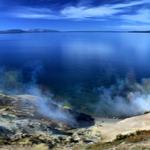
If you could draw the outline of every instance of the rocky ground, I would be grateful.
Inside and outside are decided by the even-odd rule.
[[[69,122],[65,120],[53,119],[40,113],[38,109],[35,101],[39,97],[28,95],[19,95],[11,96],[0,94],[0,144],[2,147],[2,149],[10,149],[19,149],[24,149],[24,147],[28,147],[28,149],[34,148],[36,145],[40,147],[44,146],[50,148],[48,149],[53,149],[65,147],[71,149],[75,144],[80,143],[95,143],[99,141],[100,133],[95,133],[94,128],[95,128],[94,124],[94,120],[91,116],[81,113],[79,113],[69,109],[60,108],[56,105],[51,103],[51,109],[54,109],[54,113],[58,112],[62,113],[69,114],[74,117],[75,123]]]
[[[0,94],[0,150],[46,150],[50,149],[59,150],[84,150],[88,149],[95,150],[107,149],[126,150],[132,149],[133,150],[137,150],[150,149],[150,113],[143,115],[130,118],[122,120],[112,119],[101,119],[95,122],[94,119],[88,115],[81,113],[76,112],[73,110],[66,110],[63,108],[56,108],[61,110],[62,112],[66,112],[70,114],[74,117],[77,124],[73,125],[61,120],[55,120],[42,115],[38,111],[34,102],[37,98],[36,96],[26,95],[10,95]],[[55,108],[57,106],[53,104]]]

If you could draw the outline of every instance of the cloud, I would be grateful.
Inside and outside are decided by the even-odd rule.
[[[116,4],[112,7],[115,9],[116,7],[116,9],[121,8],[133,7],[134,6],[141,5],[145,4],[150,3],[148,0],[142,0],[140,1],[131,1],[127,3]]]
[[[124,15],[123,15],[120,17],[124,20],[128,20],[126,21],[130,22],[145,23],[150,23],[150,10],[148,9],[143,9],[145,8],[138,10],[136,14]]]
[[[65,8],[65,9],[61,11],[61,13],[64,18],[77,19],[82,19],[94,17],[96,18],[101,17],[110,16],[112,15],[120,12],[120,10],[114,9],[110,7],[104,6],[100,6],[102,7],[95,7],[91,8],[83,7],[71,7]]]
[[[66,18],[75,19],[80,19],[91,18],[108,17],[106,16],[110,17],[116,14],[122,13],[126,13],[127,10],[125,9],[135,6],[144,5],[142,4],[150,3],[150,2],[146,1],[148,0],[144,0],[142,1],[134,1],[126,3],[118,4],[112,4],[106,5],[106,4],[102,6],[90,7],[83,6],[77,7],[72,7],[74,6],[67,7],[61,11],[62,16]]]
[[[99,5],[92,5],[89,0],[86,4],[84,0],[82,2],[82,4],[80,1],[79,5],[74,6],[72,5],[66,5],[62,8],[59,10],[53,9],[49,7],[45,8],[39,6],[35,8],[36,7],[25,6],[23,7],[19,6],[13,10],[12,9],[11,16],[19,18],[36,19],[58,20],[64,19],[65,20],[84,21],[82,20],[101,21],[110,21],[115,20],[119,22],[125,23],[126,25],[131,26],[131,24],[139,23],[140,25],[150,23],[150,11],[147,7],[150,5],[150,1],[146,0],[129,1],[125,3],[115,3]]]
[[[85,19],[92,19],[99,18],[110,17],[117,14],[122,13],[126,13],[127,9],[144,4],[149,3],[148,0],[144,0],[140,1],[134,1],[126,3],[118,4],[106,4],[98,6],[91,6],[88,4],[87,3],[83,3],[77,6],[67,6],[64,8],[60,10],[56,11],[53,10],[53,11],[49,8],[41,8],[40,6],[35,8],[27,6],[15,8],[11,13],[13,16],[21,18],[44,19],[76,19],[80,20]],[[123,17],[126,18],[125,14]]]
[[[22,18],[33,19],[58,19],[58,16],[53,14],[55,13],[54,12],[47,8],[41,8],[25,7],[19,7],[19,8],[12,12],[11,15],[18,18]]]
[[[145,30],[145,31],[150,29],[150,25],[136,25],[128,24],[126,25],[120,25],[119,28],[123,30]]]

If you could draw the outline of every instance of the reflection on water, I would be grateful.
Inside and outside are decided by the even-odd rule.
[[[0,35],[0,66],[6,69],[16,69],[22,71],[24,76],[24,82],[29,82],[27,81],[33,80],[33,76],[36,76],[38,83],[45,86],[49,87],[56,95],[62,96],[72,100],[74,104],[75,103],[82,104],[87,102],[85,101],[92,101],[96,100],[96,95],[94,91],[95,87],[105,86],[109,86],[116,82],[120,78],[125,78],[128,74],[132,73],[135,78],[140,81],[140,79],[150,77],[150,34],[134,33],[79,33],[46,33],[18,34],[14,34]]]

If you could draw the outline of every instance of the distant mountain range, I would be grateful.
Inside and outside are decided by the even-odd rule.
[[[96,32],[109,33],[150,33],[150,30],[146,31],[135,31],[137,30],[133,31],[110,31],[107,30],[103,31],[65,31],[68,32]]]
[[[0,34],[14,33],[39,33],[52,32],[60,32],[56,30],[44,29],[31,29],[27,30],[19,29],[9,29],[7,30],[0,30]]]
[[[135,33],[150,33],[150,30],[146,31],[130,31],[128,32]]]
[[[40,33],[55,32],[103,32],[118,33],[150,33],[150,30],[146,31],[61,31],[49,29],[30,29],[26,30],[22,29],[9,29],[7,30],[0,30],[0,34],[4,34],[15,33]]]

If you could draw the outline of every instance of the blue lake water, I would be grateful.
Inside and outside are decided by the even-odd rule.
[[[78,104],[88,101],[93,101],[97,98],[94,92],[93,94],[93,90],[97,87],[104,86],[109,86],[115,83],[118,78],[123,79],[131,73],[139,82],[142,78],[146,78],[150,77],[150,34],[142,33],[106,33],[92,32],[94,33],[86,32],[63,32],[61,33],[41,33],[19,34],[0,34],[0,65],[2,68],[22,71],[24,75],[24,82],[28,82],[34,78],[36,78],[37,83],[45,86],[49,88],[55,95],[69,99]]]

